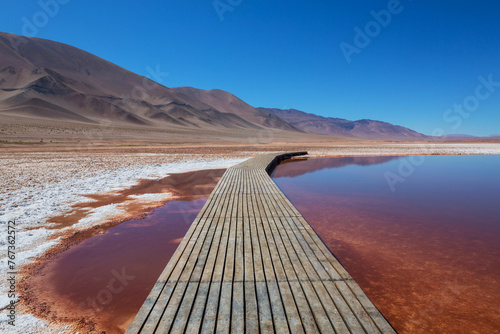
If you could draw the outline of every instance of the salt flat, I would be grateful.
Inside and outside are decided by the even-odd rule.
[[[84,195],[115,192],[133,186],[141,179],[159,179],[171,174],[206,169],[226,168],[264,152],[292,150],[308,150],[311,156],[374,156],[446,154],[500,154],[500,143],[387,143],[353,142],[341,143],[282,144],[246,146],[236,145],[208,145],[177,147],[96,147],[77,150],[50,147],[42,148],[16,147],[4,149],[0,155],[0,164],[2,171],[0,178],[0,224],[5,225],[7,221],[15,219],[17,223],[17,265],[21,267],[30,264],[61,241],[61,230],[51,229],[50,218],[69,211],[74,204],[93,201]],[[97,228],[104,223],[124,218],[118,205],[108,205],[91,210],[75,224],[66,228],[71,232]],[[51,324],[35,317],[24,310],[18,314],[18,324],[25,333],[49,332],[57,328],[57,332],[74,332],[74,324]],[[170,193],[136,195],[135,200],[144,203],[146,208],[162,205],[169,197]],[[3,294],[0,298],[0,308],[4,308],[10,300]],[[0,326],[1,332],[8,332],[10,327],[4,321]],[[0,279],[0,289],[6,289],[4,273]],[[6,259],[5,254],[1,254],[0,265],[5,266]],[[0,246],[5,247],[5,240],[0,240]]]

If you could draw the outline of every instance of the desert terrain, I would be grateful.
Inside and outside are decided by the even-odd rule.
[[[141,189],[136,186],[145,180],[155,182],[171,174],[205,169],[226,168],[250,157],[266,152],[307,150],[312,157],[423,155],[473,154],[500,154],[500,143],[490,142],[428,142],[370,140],[355,138],[347,139],[308,135],[281,137],[275,133],[267,137],[244,139],[237,133],[222,136],[214,134],[210,141],[191,137],[185,133],[179,135],[157,131],[148,132],[147,137],[140,131],[131,129],[128,135],[121,136],[123,129],[109,127],[100,132],[98,140],[86,135],[89,129],[84,126],[71,124],[52,126],[50,122],[35,124],[18,119],[9,122],[3,121],[1,126],[11,132],[1,146],[0,163],[2,167],[0,201],[2,220],[17,220],[17,256],[22,290],[19,296],[18,323],[26,333],[36,332],[40,327],[45,332],[73,332],[77,330],[91,331],[100,329],[89,319],[83,322],[60,317],[55,309],[49,312],[43,305],[33,303],[34,297],[31,290],[21,282],[23,273],[29,275],[37,264],[50,262],[52,256],[65,250],[85,239],[131,218],[139,216],[175,197],[169,188]],[[1,306],[4,312],[8,300],[3,298]],[[96,201],[96,196],[101,198],[114,198],[114,200]],[[2,330],[8,329],[3,322]]]
[[[295,110],[255,108],[230,93],[216,89],[204,90],[188,87],[169,88],[74,47],[46,40],[0,33],[0,223],[5,230],[8,221],[16,221],[17,316],[16,331],[26,333],[48,333],[101,332],[98,319],[66,318],[36,297],[36,290],[24,279],[30,275],[36,275],[37,265],[49,263],[53,256],[68,249],[89,237],[149,211],[181,196],[163,180],[171,174],[202,170],[223,169],[265,152],[308,151],[310,157],[340,157],[418,155],[500,154],[499,137],[477,138],[430,137],[404,127],[374,120],[347,121],[343,119],[322,117]],[[3,292],[9,289],[6,270],[1,272],[0,288]],[[9,300],[5,293],[0,298],[0,309],[7,315]],[[6,252],[0,254],[0,265],[6,267],[9,259]],[[7,332],[10,328],[6,322],[0,322],[0,332]],[[0,241],[0,247],[8,247],[5,238]]]

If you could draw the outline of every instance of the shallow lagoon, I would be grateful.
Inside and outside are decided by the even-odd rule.
[[[82,323],[95,323],[97,329],[104,330],[108,333],[123,333],[133,319],[208,197],[225,170],[203,170],[199,171],[171,175],[164,179],[154,182],[152,186],[165,187],[175,195],[174,199],[140,217],[121,223],[85,240],[63,252],[51,258],[36,276],[30,277],[30,283],[34,286],[39,298],[44,301],[45,312],[50,316],[57,315],[57,319],[74,321],[82,318]],[[93,325],[87,325],[84,330],[88,330]]]
[[[422,157],[394,157],[322,158],[287,162],[280,165],[273,175],[274,180],[399,333],[494,333],[500,328],[500,317],[498,313],[500,294],[500,175],[498,171],[500,156],[426,156]],[[399,182],[394,183],[394,175]]]

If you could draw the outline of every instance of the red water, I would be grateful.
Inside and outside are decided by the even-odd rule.
[[[49,318],[74,322],[81,318],[84,323],[92,322],[96,324],[82,328],[84,332],[94,329],[99,332],[105,329],[107,333],[123,333],[130,323],[144,301],[212,190],[222,175],[223,170],[212,170],[172,175],[157,182],[179,197],[152,211],[144,217],[127,221],[107,230],[102,234],[93,236],[50,259],[37,274],[30,278],[28,284],[36,288],[37,298],[43,301]]]
[[[500,333],[500,178],[498,172],[499,157],[426,157],[425,162],[391,192],[384,178],[385,171],[396,172],[399,166],[406,158],[328,158],[281,164],[273,176],[276,182],[379,309],[399,333]]]

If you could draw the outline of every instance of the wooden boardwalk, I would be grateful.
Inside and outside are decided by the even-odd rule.
[[[351,333],[396,333],[390,325],[268,175],[281,160],[294,155],[303,155],[306,151],[279,155],[272,154],[256,157],[228,169],[220,180],[156,283],[126,333]]]

